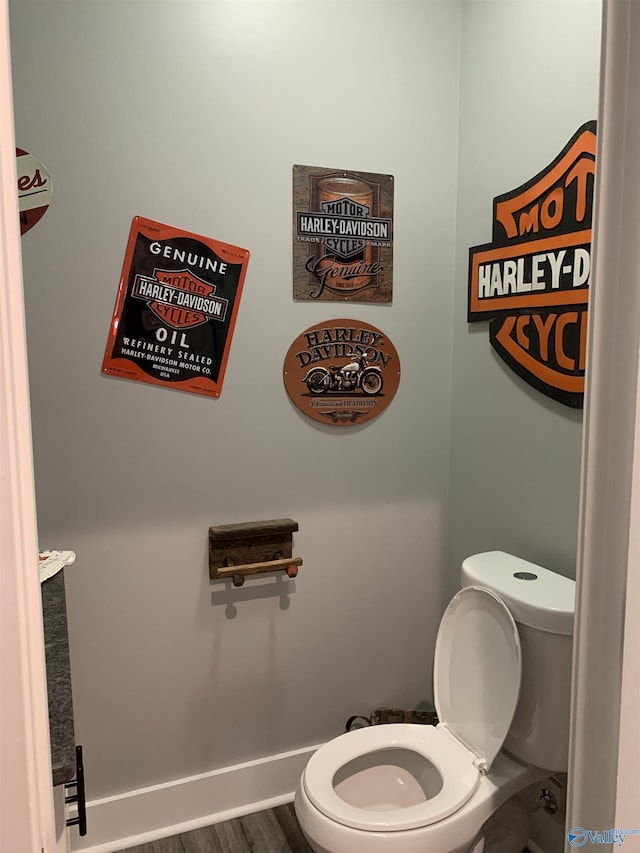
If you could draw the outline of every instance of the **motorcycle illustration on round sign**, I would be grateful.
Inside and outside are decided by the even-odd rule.
[[[320,366],[312,367],[303,378],[310,393],[316,395],[321,395],[329,392],[352,393],[360,389],[364,394],[372,396],[379,394],[384,384],[381,369],[375,366],[369,366],[365,352],[360,352],[353,355],[349,362],[343,366],[331,365],[327,368]]]

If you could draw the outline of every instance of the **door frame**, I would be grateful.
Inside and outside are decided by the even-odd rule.
[[[576,598],[567,828],[578,827],[598,831],[639,828],[640,802],[636,780],[640,757],[637,721],[640,716],[640,410],[640,254],[638,247],[640,232],[640,86],[640,4],[635,0],[605,0],[603,7],[602,50],[591,287],[589,301],[590,320],[583,442]],[[574,850],[566,840],[565,851]]]
[[[0,9],[0,492],[0,545],[3,563],[0,578],[0,826],[2,849],[23,853],[56,850],[43,628],[38,563],[38,553],[21,260],[9,40],[8,2],[3,0]]]

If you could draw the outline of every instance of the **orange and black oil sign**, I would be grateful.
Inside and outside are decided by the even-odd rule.
[[[212,397],[220,395],[249,256],[248,250],[141,217],[135,217],[132,224],[102,368],[106,374]]]
[[[578,408],[583,406],[592,217],[596,146],[596,123],[592,121],[583,125],[551,164],[527,183],[494,199],[492,243],[471,248],[469,254],[469,282],[468,323],[488,319],[491,346],[512,370],[526,382],[548,396],[567,406]]]

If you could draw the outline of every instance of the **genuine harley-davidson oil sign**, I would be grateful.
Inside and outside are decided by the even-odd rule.
[[[494,199],[492,243],[471,248],[469,255],[469,283],[468,322],[490,319],[489,332],[492,347],[517,375],[541,392],[567,406],[578,408],[583,406],[592,213],[596,147],[596,122],[588,122],[581,127],[549,166],[522,186]]]
[[[132,224],[102,369],[104,373],[216,398],[220,394],[243,284],[249,258],[247,250],[137,216]]]
[[[283,370],[284,384],[291,400],[303,414],[319,422],[336,426],[344,426],[363,423],[377,416],[389,405],[397,390],[400,378],[400,365],[397,351],[387,336],[377,328],[363,322],[349,319],[328,321],[314,325],[303,332],[293,341],[286,356]]]
[[[294,300],[355,301],[388,303],[392,301],[393,218],[393,176],[373,173],[334,170],[325,168],[295,165],[293,171],[293,293]]]

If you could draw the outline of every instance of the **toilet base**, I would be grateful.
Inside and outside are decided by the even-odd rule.
[[[482,834],[484,841],[483,853],[521,853],[527,846],[531,832],[532,814],[518,794],[505,802],[485,823],[482,829]]]

